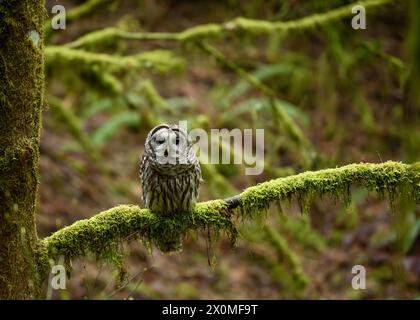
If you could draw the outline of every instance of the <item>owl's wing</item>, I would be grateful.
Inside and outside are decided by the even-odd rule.
[[[141,201],[145,206],[146,188],[145,184],[146,182],[146,173],[148,165],[148,161],[146,156],[144,154],[141,158],[139,169],[139,176],[141,181],[142,191]]]

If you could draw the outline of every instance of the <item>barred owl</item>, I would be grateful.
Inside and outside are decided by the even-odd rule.
[[[164,215],[172,215],[178,213],[189,211],[193,208],[197,200],[199,185],[201,181],[201,170],[199,162],[193,149],[192,142],[185,129],[175,125],[162,124],[155,127],[149,132],[145,142],[145,153],[143,156],[140,167],[140,175],[142,187],[142,196],[144,205],[154,212]]]

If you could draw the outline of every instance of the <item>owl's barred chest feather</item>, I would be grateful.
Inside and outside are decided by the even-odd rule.
[[[169,215],[189,211],[194,207],[198,197],[198,188],[201,181],[201,169],[198,160],[188,165],[167,165],[158,167],[150,162],[148,158],[144,156],[141,166],[140,171],[143,193],[143,202],[146,207],[157,213]]]

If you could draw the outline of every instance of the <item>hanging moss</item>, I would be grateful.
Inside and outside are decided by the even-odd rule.
[[[307,208],[307,203],[302,199],[302,195],[313,195],[322,196],[328,194],[345,200],[349,199],[350,185],[357,183],[377,192],[383,196],[387,191],[391,202],[399,188],[404,186],[409,187],[410,197],[418,200],[420,196],[420,188],[419,184],[420,178],[419,164],[408,165],[397,162],[390,161],[380,164],[369,164],[365,163],[348,165],[340,168],[322,170],[313,172],[306,172],[293,176],[269,181],[247,189],[240,196],[240,205],[247,211],[266,209],[271,202],[278,199],[286,199],[292,196],[298,196],[302,208]]]
[[[139,239],[148,247],[153,244],[164,249],[164,245],[175,238],[184,234],[188,231],[211,225],[220,230],[226,231],[234,242],[236,232],[231,221],[227,205],[221,200],[198,204],[194,212],[170,217],[159,216],[146,209],[142,209],[133,205],[122,205],[108,210],[86,220],[81,220],[68,227],[62,229],[42,241],[50,257],[65,256],[67,260],[82,256],[90,252],[99,256],[109,248],[125,240]]]

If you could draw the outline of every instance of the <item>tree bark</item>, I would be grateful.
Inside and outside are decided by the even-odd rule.
[[[44,0],[0,0],[0,299],[29,299],[39,297],[41,285],[38,243],[35,224],[35,211],[39,178],[38,166],[40,133],[44,86],[43,55]]]

